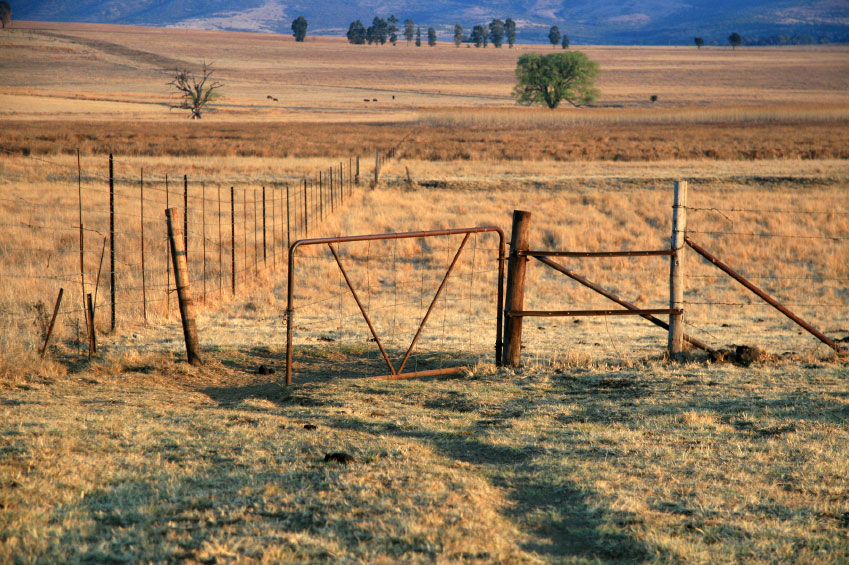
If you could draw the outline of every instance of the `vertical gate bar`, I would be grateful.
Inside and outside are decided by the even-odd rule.
[[[331,251],[350,291],[365,320],[372,335],[392,375],[397,374],[395,369],[377,334],[368,315],[361,302],[345,270],[335,249],[331,243],[327,244]]]
[[[398,374],[402,373],[405,365],[410,356],[415,345],[438,299],[446,285],[447,281],[455,266],[459,257],[469,238],[472,233],[466,233],[464,238],[459,247],[430,305],[412,341],[398,370]]]

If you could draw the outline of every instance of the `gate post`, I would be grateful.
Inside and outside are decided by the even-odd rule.
[[[519,210],[514,210],[508,264],[505,312],[504,365],[515,367],[519,366],[521,354],[522,328],[523,318],[511,316],[511,312],[523,310],[524,300],[525,275],[528,258],[518,253],[529,250],[529,227],[531,216],[530,212]]]
[[[670,258],[670,309],[683,310],[683,301],[684,295],[682,259],[686,229],[687,187],[687,181],[675,181],[674,191],[671,248],[674,253]],[[668,351],[670,358],[674,359],[684,351],[683,313],[679,314],[670,314],[668,340]]]

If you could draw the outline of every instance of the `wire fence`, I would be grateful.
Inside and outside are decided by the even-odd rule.
[[[146,166],[142,160],[95,156],[82,157],[76,149],[61,147],[60,154],[43,156],[1,147],[0,153],[15,158],[3,159],[0,189],[0,262],[4,281],[0,295],[0,328],[4,349],[13,344],[39,348],[46,333],[47,318],[61,286],[65,291],[55,338],[86,348],[85,296],[94,295],[95,327],[101,332],[166,323],[178,313],[164,210],[172,206],[183,210],[185,242],[192,289],[197,304],[211,306],[240,292],[241,288],[270,272],[284,273],[288,247],[295,239],[319,232],[322,222],[346,206],[360,184],[358,156],[306,175],[259,174],[259,178],[230,177],[210,171],[173,174],[160,165]]]

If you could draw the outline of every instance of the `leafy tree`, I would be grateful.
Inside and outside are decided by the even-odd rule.
[[[557,25],[550,27],[548,35],[549,40],[553,47],[555,47],[559,44],[561,37],[561,33]]]
[[[407,18],[404,22],[404,35],[408,45],[413,39],[415,31],[415,25],[413,19]]]
[[[387,29],[389,36],[389,41],[393,46],[396,45],[398,37],[398,20],[393,14],[387,20],[388,25]]]
[[[564,33],[562,36],[561,45],[563,49],[568,49],[570,45],[570,41],[568,35]]]
[[[372,30],[371,36],[374,43],[379,43],[382,45],[387,42],[389,35],[389,26],[386,20],[379,17],[375,16],[369,29]],[[367,37],[369,35],[367,29]]]
[[[421,47],[421,30],[420,26],[416,28],[416,38],[415,42],[417,47]]]
[[[484,27],[481,25],[477,25],[473,27],[470,39],[474,44],[477,49],[483,45],[486,34]]]
[[[303,42],[307,34],[308,22],[303,16],[300,16],[292,22],[291,27],[293,34],[295,38],[296,42]]]
[[[455,24],[454,29],[454,34],[453,39],[455,46],[459,48],[463,40],[463,28],[459,24]]]
[[[736,31],[730,35],[728,39],[729,43],[732,47],[732,51],[738,46],[742,45],[742,38]]]
[[[11,23],[11,7],[9,3],[5,1],[0,1],[0,21],[2,21],[2,28],[4,28]]]
[[[700,49],[704,44],[704,39],[701,37],[695,37],[694,40],[696,46]]]
[[[489,24],[489,36],[495,48],[500,48],[503,43],[505,32],[504,23],[502,20],[494,19]]]
[[[436,31],[433,27],[429,27],[427,31],[428,41],[428,45],[432,47],[436,45],[437,40],[437,36]]]
[[[504,22],[504,27],[506,38],[510,48],[513,48],[516,38],[516,25],[515,21],[508,17]]]
[[[376,30],[373,25],[367,28],[365,34],[365,38],[368,45],[372,45],[377,42],[378,42]]]
[[[201,77],[191,74],[187,69],[175,69],[173,79],[167,84],[175,88],[179,97],[179,103],[171,106],[172,109],[185,109],[191,111],[190,119],[201,119],[203,110],[212,99],[219,96],[218,90],[224,84],[210,79],[214,71],[211,63],[203,62]]]
[[[553,110],[564,100],[575,107],[592,103],[600,93],[592,86],[600,68],[581,51],[571,51],[542,55],[535,53],[524,54],[519,58],[516,69],[517,83],[512,94],[520,105],[544,104]]]
[[[349,29],[346,35],[347,35],[348,40],[351,44],[360,45],[364,44],[366,40],[366,29],[360,20],[356,20],[350,24]]]

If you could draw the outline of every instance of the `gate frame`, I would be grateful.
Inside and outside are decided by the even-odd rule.
[[[497,233],[499,238],[498,267],[498,282],[496,312],[496,326],[495,361],[497,366],[501,366],[503,344],[502,340],[504,313],[504,270],[506,251],[505,236],[503,230],[496,226],[480,226],[482,227],[409,232],[303,239],[293,242],[289,249],[287,285],[287,297],[286,386],[292,385],[293,332],[294,304],[295,262],[297,249],[304,246],[327,245],[331,251],[353,297],[392,374],[375,377],[391,380],[457,373],[468,367],[464,366],[441,369],[403,373],[403,369],[450,275],[470,236],[479,233]],[[393,365],[379,340],[368,316],[360,301],[332,244],[355,242],[406,239],[445,236],[466,235],[457,251],[452,262],[448,268],[438,289],[398,370]]]

